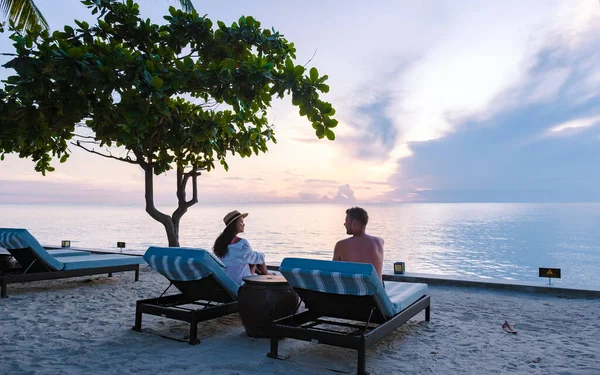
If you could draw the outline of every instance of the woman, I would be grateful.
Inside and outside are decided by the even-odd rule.
[[[246,213],[242,214],[236,210],[227,214],[223,220],[226,227],[216,240],[213,249],[215,254],[226,266],[225,272],[237,283],[241,285],[243,277],[255,274],[268,274],[264,254],[253,250],[247,240],[236,236],[244,231],[245,224],[243,219],[249,215]]]

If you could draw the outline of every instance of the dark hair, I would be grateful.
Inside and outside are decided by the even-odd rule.
[[[353,207],[346,210],[346,214],[351,218],[359,222],[364,226],[366,226],[368,222],[368,216],[367,212],[363,209],[359,207]]]
[[[236,235],[237,233],[237,224],[236,224],[239,218],[233,222],[224,229],[224,230],[218,237],[215,241],[213,248],[213,252],[217,257],[222,258],[226,256],[228,251],[228,246]]]

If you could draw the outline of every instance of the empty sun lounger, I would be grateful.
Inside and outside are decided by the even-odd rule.
[[[374,268],[371,264],[291,258],[285,258],[282,263],[279,270],[303,301],[307,310],[278,320],[273,322],[271,342],[270,357],[276,358],[278,354],[278,339],[287,337],[358,350],[358,373],[363,375],[366,371],[365,351],[421,311],[425,309],[425,320],[430,321],[430,299],[427,285],[419,283],[386,282],[384,288]]]
[[[20,264],[21,268],[0,270],[1,297],[7,297],[7,285],[12,283],[45,280],[102,274],[106,273],[110,276],[114,272],[135,271],[135,281],[139,280],[139,265],[145,262],[141,257],[121,255],[92,255],[87,252],[63,249],[50,251],[43,248],[35,238],[26,229],[0,228],[0,246],[4,247],[16,260]]]
[[[196,323],[233,313],[238,311],[238,293],[239,285],[225,273],[223,263],[211,253],[202,249],[158,247],[150,247],[145,253],[144,258],[149,265],[169,280],[169,287],[157,298],[138,300],[136,304],[136,318],[133,330],[141,331],[143,313],[184,321],[190,323],[189,343],[193,345],[198,344]],[[182,293],[173,295],[163,296],[172,284]]]
[[[91,253],[87,251],[78,250],[66,249],[46,249],[47,252],[54,257],[58,257],[77,256],[82,256],[91,255]]]

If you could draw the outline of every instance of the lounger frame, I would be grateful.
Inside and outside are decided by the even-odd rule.
[[[238,312],[238,300],[225,291],[212,275],[195,281],[171,281],[171,285],[175,286],[183,293],[136,301],[135,325],[131,329],[142,332],[142,317],[143,313],[182,321],[190,323],[189,344],[195,345],[201,342],[197,337],[197,323],[237,312]]]
[[[8,284],[37,281],[76,277],[103,274],[107,273],[110,278],[113,273],[131,271],[135,271],[135,281],[139,281],[139,264],[91,268],[72,270],[60,270],[58,271],[50,270],[47,266],[32,255],[28,255],[32,262],[28,264],[24,262],[25,265],[18,268],[8,268],[0,270],[0,283],[1,287],[0,296],[4,298],[8,297],[7,292]],[[12,253],[22,252],[22,254],[31,253],[31,248],[15,249],[8,250]],[[25,260],[20,256],[18,260]]]
[[[357,350],[358,354],[357,363],[357,374],[366,374],[366,350],[375,344],[421,311],[425,309],[425,320],[430,322],[430,295],[425,295],[390,319],[386,319],[377,305],[373,296],[356,296],[327,293],[304,289],[293,288],[305,303],[307,310],[284,318],[273,321],[269,357],[278,358],[278,341],[282,338],[291,338]],[[318,328],[324,325],[341,328],[337,330],[330,328]],[[354,329],[352,332],[343,332],[348,328]]]

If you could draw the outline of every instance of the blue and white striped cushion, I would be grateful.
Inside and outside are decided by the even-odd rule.
[[[293,269],[281,271],[291,285],[295,287],[330,293],[362,296],[375,294],[376,290],[368,275],[351,273],[333,272],[318,270],[313,270],[298,268],[291,268]]]
[[[171,281],[195,281],[213,275],[219,284],[228,291],[229,295],[237,297],[239,285],[226,274],[224,270],[224,265],[209,252],[205,250],[196,248],[188,248],[150,247],[143,256],[144,260],[154,269]]]
[[[29,248],[37,257],[40,260],[52,270],[56,271],[64,269],[64,264],[47,252],[35,238],[34,236],[29,233],[26,229],[14,228],[0,228],[0,246],[6,248],[7,250],[22,249]]]
[[[389,318],[393,317],[397,312],[394,305],[387,294],[380,279],[372,264],[348,262],[330,261],[296,258],[285,258],[282,262],[279,270],[292,287],[328,293],[362,296],[372,296],[384,315]]]
[[[201,279],[210,275],[212,273],[207,269],[199,266],[194,258],[185,258],[181,256],[171,257],[173,256],[159,255],[150,255],[146,260],[151,267],[167,277],[169,280],[182,281],[192,281]]]

